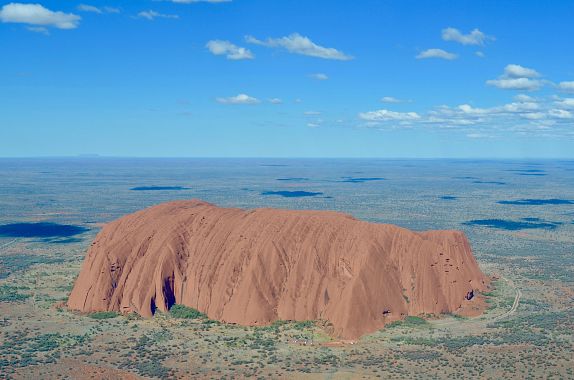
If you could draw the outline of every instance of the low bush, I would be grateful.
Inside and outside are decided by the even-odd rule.
[[[185,319],[206,319],[207,315],[193,308],[182,305],[177,304],[173,305],[169,311],[172,317],[176,318]]]
[[[115,318],[115,317],[119,316],[119,313],[114,311],[103,311],[99,312],[96,312],[89,314],[89,317],[98,320]]]

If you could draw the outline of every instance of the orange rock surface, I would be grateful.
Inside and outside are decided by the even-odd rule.
[[[364,222],[339,212],[222,208],[197,200],[164,203],[123,217],[106,225],[92,243],[68,301],[68,307],[82,312],[103,311],[135,312],[148,318],[158,309],[166,312],[173,304],[181,304],[201,310],[212,319],[245,325],[265,325],[277,320],[327,320],[333,325],[333,334],[345,339],[354,339],[381,328],[388,322],[410,315],[451,313],[474,301],[465,299],[469,292],[485,291],[489,281],[479,269],[464,233],[457,231],[433,231],[418,233],[392,225]]]

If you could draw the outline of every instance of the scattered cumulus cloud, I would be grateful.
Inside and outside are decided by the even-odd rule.
[[[475,55],[481,58],[485,58],[485,53],[481,51],[477,51],[476,50]]]
[[[103,9],[105,13],[121,13],[121,10],[118,8],[106,6],[105,6],[101,9]]]
[[[102,7],[98,7],[91,5],[83,4],[81,4],[77,6],[77,11],[96,13],[96,14],[113,13],[121,13],[120,9],[112,7],[106,6]]]
[[[542,107],[538,103],[530,101],[522,101],[520,102],[514,102],[506,104],[501,107],[496,108],[492,108],[493,111],[513,113],[521,113],[537,111]]]
[[[469,138],[474,139],[491,138],[494,136],[483,133],[468,133],[466,136]]]
[[[525,119],[532,120],[541,120],[545,118],[546,116],[544,113],[540,112],[533,112],[531,113],[526,113],[519,115],[521,117]]]
[[[469,34],[464,34],[455,28],[449,27],[442,30],[442,39],[446,41],[452,41],[460,43],[464,45],[476,45],[483,46],[487,40],[494,40],[494,37],[488,36],[482,32],[478,29],[473,29]]]
[[[314,79],[322,81],[330,79],[329,78],[326,74],[322,73],[314,73],[316,74],[311,74],[310,77]]]
[[[91,5],[81,4],[77,6],[77,10],[85,12],[89,12],[101,14],[103,13],[102,10],[97,7]]]
[[[421,118],[416,112],[397,112],[384,109],[379,110],[361,113],[359,114],[359,118],[363,120],[372,121],[408,121],[417,120]]]
[[[536,70],[529,68],[524,67],[520,65],[514,64],[509,64],[504,68],[504,73],[506,77],[519,78],[524,77],[529,78],[533,78],[540,77],[540,74]]]
[[[557,87],[561,90],[569,92],[574,92],[574,81],[563,81],[558,84]]]
[[[221,104],[225,104],[240,105],[245,104],[249,105],[256,104],[260,103],[260,100],[245,94],[238,94],[237,96],[227,97],[220,97],[216,99],[217,102]]]
[[[149,11],[143,11],[138,13],[137,16],[140,18],[144,18],[151,21],[155,20],[156,18],[175,19],[179,19],[179,15],[169,14],[164,14],[151,10],[147,10]]]
[[[487,80],[487,84],[501,89],[518,90],[523,90],[534,91],[540,89],[542,86],[542,82],[538,80],[527,78],[501,78],[493,80]]]
[[[458,56],[457,54],[451,53],[441,49],[431,48],[433,49],[428,49],[419,53],[415,58],[419,59],[438,58],[448,60],[453,60],[457,58]]]
[[[20,23],[43,27],[52,27],[60,29],[74,29],[78,27],[81,17],[71,13],[66,13],[58,11],[53,11],[38,4],[9,3],[3,6],[0,10],[0,21],[7,23]],[[32,31],[39,31],[40,29],[33,27]]]
[[[519,94],[515,96],[514,95],[514,99],[517,101],[522,102],[536,102],[537,100],[537,99],[531,96],[524,94]]]
[[[566,99],[562,99],[555,102],[556,105],[563,108],[569,108],[574,109],[574,98],[564,98]]]
[[[269,101],[271,104],[277,104],[275,105],[281,104],[284,102],[281,99],[277,98],[273,98],[269,99]]]
[[[254,57],[251,51],[243,47],[239,47],[228,41],[220,40],[210,40],[206,45],[210,52],[215,55],[225,55],[227,59],[232,60],[238,60],[253,59]]]
[[[29,26],[25,28],[31,32],[40,33],[45,35],[49,35],[50,34],[48,29],[46,27],[36,26]]]
[[[393,104],[406,102],[408,101],[400,99],[390,96],[386,96],[382,98],[381,97],[381,102],[384,103],[388,103]]]
[[[567,110],[561,109],[552,109],[550,110],[549,111],[549,115],[556,118],[561,119],[572,119],[574,118],[574,114],[571,112]]]
[[[257,45],[273,48],[282,48],[291,53],[332,60],[350,60],[354,58],[334,48],[323,47],[315,43],[308,38],[297,33],[290,34],[292,35],[279,38],[269,38],[265,40],[260,40],[254,37],[250,36],[245,37],[246,42]]]
[[[504,70],[504,74],[497,79],[489,80],[486,81],[487,85],[494,86],[501,89],[534,91],[539,90],[544,84],[543,80],[535,79],[541,76],[536,70],[515,64],[508,64]]]
[[[547,97],[541,98],[520,94],[515,97],[515,101],[491,107],[484,108],[465,103],[453,107],[444,105],[435,107],[425,113],[415,112],[398,112],[385,109],[359,113],[358,118],[363,121],[363,127],[383,129],[394,129],[417,128],[440,130],[451,130],[463,133],[470,138],[494,137],[501,134],[512,134],[561,137],[574,135],[571,132],[574,127],[574,98]]]

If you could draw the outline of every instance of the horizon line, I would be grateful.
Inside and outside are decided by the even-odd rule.
[[[434,157],[417,157],[399,156],[395,157],[357,156],[124,156],[89,154],[81,155],[57,155],[35,156],[0,156],[0,160],[11,159],[277,159],[281,160],[300,159],[317,159],[321,160],[334,159],[347,159],[354,160],[358,159],[375,160],[485,160],[483,161],[492,160],[574,160],[574,157],[538,157],[534,156],[492,157]]]

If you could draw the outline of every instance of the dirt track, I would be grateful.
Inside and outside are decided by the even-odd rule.
[[[492,321],[494,321],[502,319],[514,314],[519,304],[522,294],[521,290],[516,287],[513,282],[513,281],[507,279],[503,277],[503,278],[515,291],[515,298],[512,306],[510,310],[492,319]]]
[[[13,240],[0,246],[0,250],[1,249],[5,248],[11,245],[17,241],[19,239],[13,239]]]
[[[482,315],[470,318],[463,321],[453,320],[452,319],[444,320],[431,321],[432,326],[437,328],[450,326],[460,324],[464,324],[466,327],[468,324],[479,325],[485,325],[489,323],[503,319],[510,316],[515,313],[519,304],[522,293],[520,289],[515,286],[513,281],[503,277],[502,278],[509,286],[513,288],[515,292],[515,296],[513,304],[510,309],[502,314],[496,316]]]

